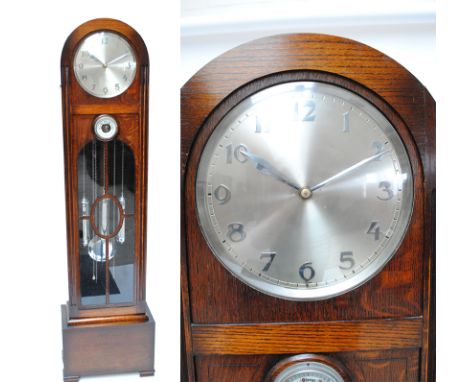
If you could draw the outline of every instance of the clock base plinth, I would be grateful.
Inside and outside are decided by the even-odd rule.
[[[143,376],[154,375],[154,352],[155,322],[149,309],[146,308],[147,321],[125,323],[121,322],[100,324],[69,325],[69,321],[67,305],[62,305],[63,360],[64,364],[63,376],[65,382],[76,382],[82,377],[136,372]]]

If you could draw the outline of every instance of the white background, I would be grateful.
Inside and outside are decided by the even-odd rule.
[[[297,0],[181,0],[181,58],[182,82],[186,81],[198,70],[209,61],[225,51],[250,40],[274,34],[306,32],[331,34],[354,39],[380,50],[399,62],[415,75],[433,92],[435,88],[435,0],[394,0],[390,1],[356,0],[352,1],[332,0],[321,1]]]
[[[240,43],[263,35],[283,32],[310,31],[342,35],[367,43],[401,62],[426,85],[437,101],[438,179],[437,348],[439,381],[465,380],[461,370],[466,363],[466,309],[468,253],[466,242],[467,224],[468,126],[466,121],[467,21],[462,1],[442,1],[437,11],[437,60],[434,47],[433,0],[398,1],[322,1],[291,0],[285,9],[279,0],[181,0],[185,10],[180,18],[178,1],[160,1],[84,0],[77,2],[5,0],[0,9],[0,254],[1,258],[0,277],[0,380],[10,382],[31,379],[54,382],[62,380],[60,305],[67,300],[66,242],[60,78],[59,62],[63,43],[74,28],[91,18],[108,17],[120,19],[134,27],[144,38],[150,54],[150,126],[148,252],[147,300],[156,319],[156,376],[145,381],[179,381],[179,86],[209,60]],[[91,381],[140,381],[137,375],[85,379]],[[183,62],[179,66],[179,46]]]
[[[146,42],[150,57],[149,154],[149,180],[147,301],[156,321],[156,376],[142,381],[179,381],[179,340],[179,287],[179,192],[179,5],[177,1],[123,1],[119,0],[43,1],[16,1],[3,2],[0,11],[0,66],[1,70],[0,91],[0,175],[1,226],[0,309],[0,381],[10,382],[31,380],[49,382],[62,381],[61,305],[68,300],[66,252],[65,208],[60,76],[60,56],[65,39],[78,26],[89,19],[104,17],[120,19],[135,28]],[[140,376],[134,374],[82,380],[140,381]]]

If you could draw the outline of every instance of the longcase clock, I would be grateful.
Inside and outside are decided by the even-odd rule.
[[[147,149],[148,121],[148,86],[149,65],[147,49],[142,39],[134,29],[120,21],[109,19],[97,19],[81,24],[68,38],[63,49],[61,63],[68,248],[69,301],[62,309],[64,380],[76,381],[83,376],[130,372],[139,372],[141,376],[154,374],[154,320],[145,301]]]
[[[425,88],[411,73],[387,56],[363,44],[343,38],[313,34],[278,35],[254,41],[227,52],[206,65],[183,86],[181,95],[182,129],[182,236],[183,380],[203,382],[213,381],[286,382],[313,381],[352,382],[410,382],[434,380],[434,288],[435,102]]]

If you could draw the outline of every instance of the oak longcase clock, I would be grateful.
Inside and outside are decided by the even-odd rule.
[[[84,376],[126,372],[139,372],[141,376],[154,374],[154,320],[145,301],[147,149],[148,87],[149,61],[145,44],[136,31],[120,21],[109,19],[97,19],[82,24],[68,38],[63,49],[61,62],[68,247],[69,301],[62,308],[64,380],[75,381]]]
[[[358,382],[402,382],[433,381],[434,329],[433,303],[434,251],[435,135],[434,100],[420,82],[398,63],[372,48],[350,40],[326,35],[301,34],[276,36],[251,42],[225,53],[202,68],[182,89],[182,228],[183,380],[203,382],[211,381],[288,382],[311,381]]]

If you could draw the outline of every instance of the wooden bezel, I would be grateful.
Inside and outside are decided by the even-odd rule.
[[[275,36],[254,41],[227,52],[206,65],[181,90],[181,117],[182,230],[181,243],[183,330],[188,381],[194,381],[201,360],[216,357],[253,356],[324,352],[328,353],[374,351],[383,353],[399,349],[421,349],[420,381],[432,381],[434,364],[433,341],[434,326],[433,301],[434,254],[435,134],[435,103],[423,85],[403,67],[385,55],[365,45],[338,37],[310,34]],[[282,300],[259,293],[233,277],[213,256],[199,228],[195,206],[195,178],[200,155],[211,133],[225,114],[249,95],[274,84],[304,79],[332,83],[359,94],[379,109],[395,127],[407,149],[413,171],[415,195],[413,215],[405,238],[393,258],[377,276],[355,290],[329,300],[314,302],[297,302]],[[384,375],[382,381],[391,380],[391,376]]]

